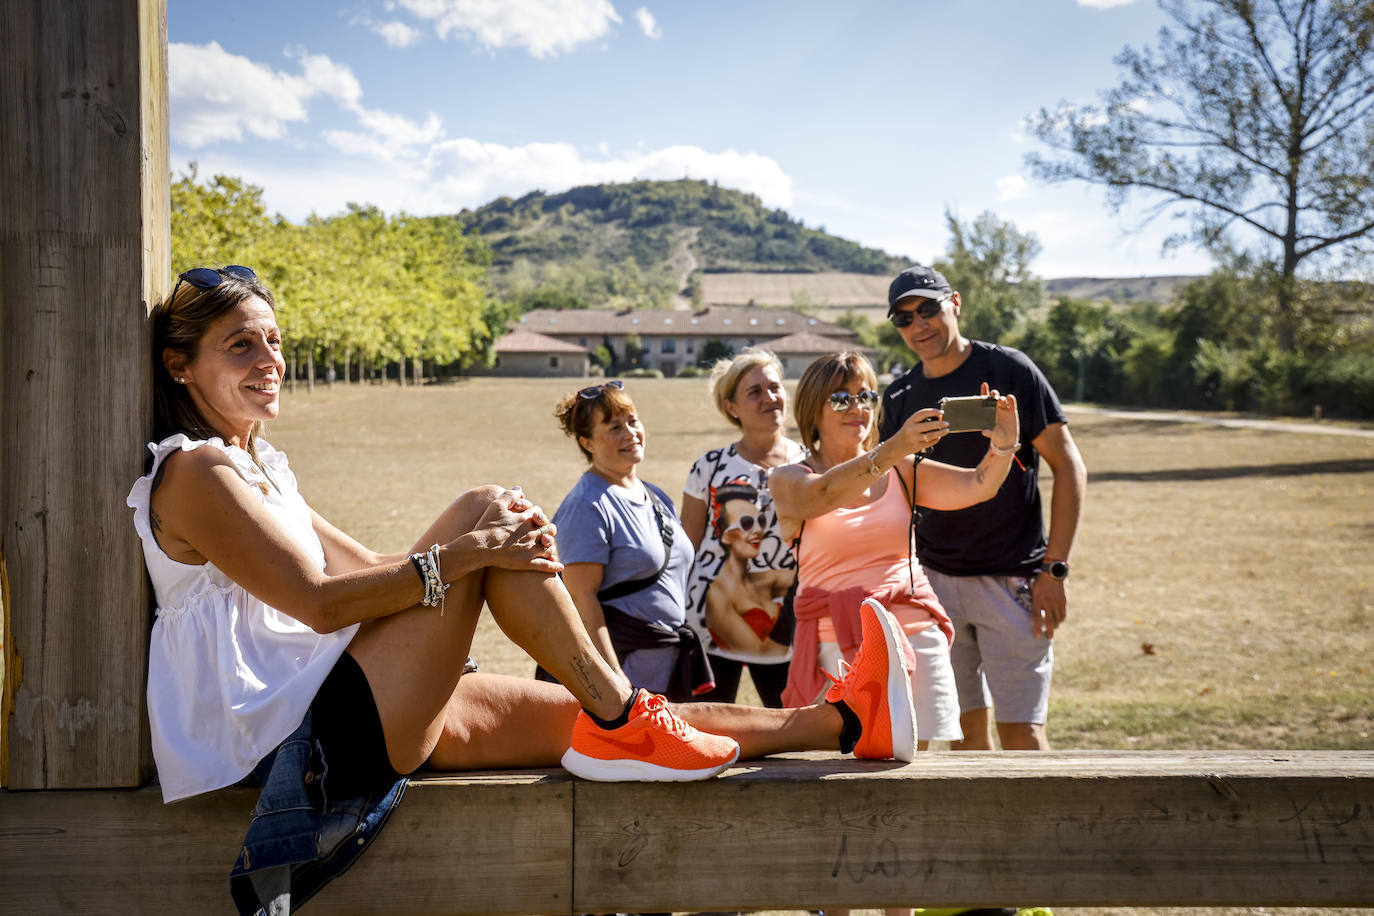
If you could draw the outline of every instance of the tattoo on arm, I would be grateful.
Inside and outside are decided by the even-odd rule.
[[[595,699],[600,699],[601,695],[593,682],[584,657],[580,655],[572,659],[573,664],[577,670],[578,675],[589,696]]]
[[[162,532],[162,526],[159,515],[155,512],[150,510],[150,520],[152,529],[156,532]]]
[[[977,484],[981,485],[985,482],[987,475],[987,467],[985,462],[981,462],[975,470],[975,479]]]

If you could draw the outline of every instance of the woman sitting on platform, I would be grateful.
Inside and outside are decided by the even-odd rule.
[[[285,457],[258,436],[261,424],[278,416],[284,365],[272,294],[247,267],[188,270],[152,313],[155,433],[150,471],[136,482],[128,498],[158,602],[149,661],[148,703],[153,749],[166,802],[255,778],[264,786],[230,886],[241,913],[297,907],[365,850],[405,791],[406,775],[424,764],[443,770],[557,764],[589,779],[705,779],[745,755],[877,743],[858,723],[887,720],[889,708],[870,709],[858,680],[838,705],[821,704],[800,710],[763,710],[711,704],[691,707],[684,715],[708,730],[700,733],[649,692],[636,690],[596,651],[561,580],[552,522],[518,490],[489,485],[466,491],[450,504],[406,554],[378,555],[330,524],[304,501]],[[568,686],[475,673],[467,653],[484,602],[503,631]]]

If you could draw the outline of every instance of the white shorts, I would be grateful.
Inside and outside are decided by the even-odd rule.
[[[918,739],[924,741],[960,741],[963,737],[959,721],[960,711],[957,690],[948,641],[938,626],[932,625],[908,636],[916,658],[916,668],[911,677]],[[822,641],[819,645],[819,661],[822,668],[835,676],[839,677],[839,661],[843,656],[837,643]]]

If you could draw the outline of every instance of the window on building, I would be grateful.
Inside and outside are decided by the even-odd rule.
[[[549,359],[549,367],[555,369],[559,367],[559,356],[550,356]]]
[[[676,338],[662,338],[660,345],[660,352],[664,354],[676,353]]]

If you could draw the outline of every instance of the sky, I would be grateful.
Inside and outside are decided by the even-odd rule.
[[[1043,247],[1031,270],[1041,277],[1205,274],[1212,261],[1195,247],[1161,253],[1162,238],[1185,227],[1167,214],[1141,227],[1141,209],[1112,214],[1101,190],[1082,184],[1041,185],[1023,164],[1026,152],[1049,152],[1024,129],[1027,116],[1061,103],[1091,103],[1120,80],[1112,58],[1125,46],[1152,46],[1165,18],[1151,0],[778,0],[774,2],[674,0],[167,0],[173,173],[229,174],[262,186],[268,210],[295,221],[339,212],[351,201],[419,215],[450,213],[539,189],[553,194],[583,184],[692,177],[747,191],[811,226],[923,264],[943,255],[949,242],[946,211],[969,223],[986,210],[1036,236]]]

